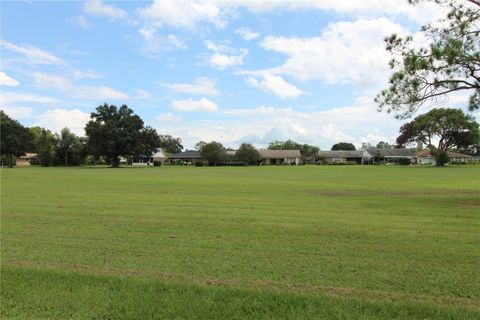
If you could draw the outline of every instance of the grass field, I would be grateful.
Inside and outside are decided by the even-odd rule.
[[[1,170],[1,319],[9,319],[283,319],[480,319],[480,167],[467,166],[442,168],[428,167],[338,166],[324,167],[303,166],[299,167],[196,168],[192,167],[128,168],[17,168]]]

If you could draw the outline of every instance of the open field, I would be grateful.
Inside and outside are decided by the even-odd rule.
[[[262,319],[294,318],[299,319],[480,319],[480,167],[427,167],[339,166],[324,167],[304,166],[298,167],[195,168],[191,167],[126,168],[17,168],[1,170],[1,319],[145,319],[150,318],[203,319],[207,318]]]

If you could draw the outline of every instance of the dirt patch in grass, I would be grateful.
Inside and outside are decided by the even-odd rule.
[[[459,306],[480,311],[480,299],[475,297],[469,298],[446,296],[436,296],[377,290],[360,289],[356,288],[323,286],[309,283],[303,283],[287,284],[274,281],[260,280],[224,279],[209,277],[202,277],[189,274],[180,274],[165,272],[151,272],[143,270],[133,269],[105,268],[100,268],[95,266],[78,264],[56,264],[48,262],[41,263],[23,260],[17,260],[4,262],[4,266],[42,270],[47,269],[61,272],[69,271],[96,275],[162,279],[185,283],[212,286],[218,286],[234,288],[255,289],[260,289],[316,295],[319,296],[324,295],[333,297],[354,298],[361,299],[366,301],[377,302],[381,301],[399,303],[407,302],[421,304],[433,304],[449,306]]]

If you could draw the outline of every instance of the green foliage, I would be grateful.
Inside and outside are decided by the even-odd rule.
[[[205,164],[201,161],[196,161],[195,163],[195,167],[203,167],[204,165]]]
[[[14,157],[18,157],[23,155],[33,149],[33,136],[31,132],[17,121],[12,119],[0,109],[0,156],[7,161],[8,167],[13,167],[14,163]]]
[[[37,153],[39,160],[41,166],[47,167],[53,165],[55,160],[55,148],[57,144],[57,137],[49,130],[37,126],[29,128],[30,131],[33,137],[33,150]]]
[[[398,164],[401,165],[410,165],[411,163],[411,159],[409,158],[398,158],[397,161]]]
[[[260,159],[260,155],[257,149],[251,144],[246,143],[242,143],[239,147],[239,148],[235,154],[235,158],[239,160],[241,162],[247,165],[250,164],[256,164]]]
[[[56,138],[57,144],[55,150],[65,167],[70,164],[79,165],[83,157],[84,146],[80,138],[78,137],[67,128],[62,128],[60,135]],[[68,162],[71,161],[72,163]]]
[[[332,151],[339,150],[356,150],[355,146],[351,143],[343,142],[339,142],[341,143],[334,144],[331,149]]]
[[[160,161],[153,161],[153,166],[158,167],[162,165],[162,162]]]
[[[227,157],[226,149],[224,147],[221,143],[213,141],[205,144],[201,147],[200,152],[202,159],[208,161],[209,165],[215,165],[220,162],[224,161]]]
[[[443,166],[449,163],[450,159],[447,152],[445,151],[437,150],[435,157],[436,157],[437,165],[442,166]]]
[[[201,150],[207,143],[203,141],[198,141],[200,142],[196,143],[195,148],[195,150],[200,151],[201,151]]]
[[[380,141],[381,142],[377,143],[376,148],[379,149],[393,149],[394,147],[394,146],[389,144],[388,142]]]
[[[473,0],[467,0],[467,4],[452,0],[436,0],[435,2],[444,7],[449,7],[450,11],[445,19],[438,24],[430,24],[423,26],[422,30],[426,37],[432,40],[429,46],[417,48],[417,43],[409,36],[401,38],[395,34],[385,39],[387,50],[393,55],[389,65],[393,71],[390,81],[390,87],[378,94],[375,100],[382,111],[395,112],[397,118],[405,118],[410,116],[418,110],[426,102],[437,104],[445,100],[449,93],[462,91],[471,92],[469,108],[473,110],[480,108],[480,31],[478,22],[480,18],[480,2]],[[413,0],[412,4],[420,1]]]
[[[88,141],[89,152],[97,157],[101,155],[107,157],[113,167],[119,167],[119,157],[138,156],[150,156],[155,149],[159,146],[159,138],[155,130],[149,127],[144,128],[144,124],[142,120],[139,116],[134,114],[133,110],[124,105],[119,108],[113,105],[107,105],[106,103],[96,108],[96,112],[91,113],[91,119],[87,124],[85,129]]]
[[[400,129],[400,134],[397,138],[398,145],[404,145],[416,142],[419,142],[424,144],[433,151],[445,152],[452,148],[468,148],[469,146],[476,145],[480,142],[480,132],[479,125],[472,116],[466,114],[460,109],[454,109],[438,108],[416,117],[414,120],[403,125]],[[437,160],[437,164],[442,166],[442,163]],[[435,146],[434,144],[435,140],[439,143]]]
[[[179,138],[175,138],[170,135],[159,135],[159,147],[163,149],[166,153],[173,154],[180,153],[183,149],[182,140]]]

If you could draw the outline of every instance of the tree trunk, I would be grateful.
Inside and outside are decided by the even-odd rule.
[[[67,167],[68,163],[67,164],[68,156],[66,153],[64,157],[65,161],[65,167]]]
[[[111,167],[114,168],[118,168],[120,164],[120,160],[118,156],[115,156],[111,158]]]
[[[9,168],[13,168],[13,157],[10,153],[8,156],[8,164]]]

